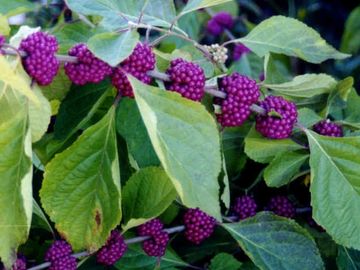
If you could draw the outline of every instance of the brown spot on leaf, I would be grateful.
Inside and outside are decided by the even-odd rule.
[[[95,212],[95,221],[97,225],[97,227],[100,227],[101,223],[101,214],[97,209]]]

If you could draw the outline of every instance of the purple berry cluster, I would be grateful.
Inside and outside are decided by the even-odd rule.
[[[239,60],[242,56],[251,52],[251,50],[247,47],[241,43],[240,44],[236,44],[233,51],[233,60],[235,61]]]
[[[68,54],[71,56],[77,57],[77,62],[73,63],[67,62],[64,66],[66,74],[72,82],[78,85],[84,85],[88,83],[97,83],[103,80],[107,76],[111,74],[112,68],[106,63],[99,59],[87,48],[86,44],[80,43],[74,46],[69,50]]]
[[[40,31],[32,34],[27,37],[21,41],[19,49],[22,51],[26,52],[27,56],[22,59],[23,65],[27,73],[40,85],[47,85],[51,83],[56,75],[58,71],[60,64],[58,60],[55,55],[58,49],[58,43],[55,37],[52,35]]]
[[[204,240],[211,236],[215,228],[216,224],[216,220],[198,208],[188,209],[183,218],[183,220],[185,227],[185,236],[187,240],[196,244],[200,244]]]
[[[237,198],[236,197],[235,203],[233,207],[233,212],[238,216],[240,220],[245,219],[252,216],[256,215],[257,205],[255,201],[251,196],[245,195]]]
[[[134,97],[133,91],[129,81],[127,78],[126,73],[130,74],[135,77],[139,80],[146,84],[150,84],[151,80],[151,77],[147,75],[147,72],[154,69],[156,60],[151,48],[147,44],[138,43],[135,48],[131,55],[121,63],[118,67],[113,70],[112,77],[112,83],[117,89],[122,96]]]
[[[47,251],[45,255],[45,260],[50,262],[51,264],[49,270],[75,270],[77,267],[76,259],[75,258],[71,256],[72,250],[71,246],[65,241],[61,240],[57,240],[59,241],[55,241]]]
[[[169,236],[167,232],[163,230],[163,225],[159,219],[153,219],[138,227],[138,235],[143,236],[150,236],[150,239],[146,240],[142,243],[143,250],[147,255],[157,257],[162,257],[165,253],[167,244],[169,240]]]
[[[201,67],[194,63],[185,60],[180,58],[178,58],[171,61],[169,69],[165,72],[170,76],[170,82],[166,85],[168,90],[177,92],[181,94],[184,98],[190,99],[194,101],[200,101],[204,94],[205,80],[205,76],[204,72]]]
[[[118,231],[114,230],[113,230],[105,245],[97,252],[97,262],[101,264],[107,265],[109,266],[115,264],[124,254],[127,248],[127,246],[122,236]]]
[[[3,50],[2,52],[1,47],[5,44],[6,40],[6,38],[2,35],[0,35],[0,54],[3,54]]]
[[[221,11],[213,16],[208,22],[207,25],[207,31],[213,35],[218,35],[222,34],[225,29],[229,29],[233,27],[234,21],[230,13],[223,11]]]
[[[276,196],[272,198],[271,199],[267,207],[268,210],[273,212],[277,215],[289,218],[293,218],[295,216],[296,212],[296,210],[294,206],[290,200],[285,196]]]
[[[313,126],[313,130],[317,133],[321,135],[333,137],[343,137],[343,131],[341,126],[333,122],[332,122],[328,119],[327,119],[319,122]]]
[[[266,111],[264,115],[259,114],[256,119],[256,130],[266,137],[274,139],[281,139],[288,138],[291,134],[294,126],[297,121],[297,112],[296,105],[292,102],[288,101],[283,98],[279,96],[268,96],[264,100],[260,102],[260,106]]]
[[[226,99],[215,98],[214,103],[221,106],[221,113],[217,114],[217,120],[223,127],[238,126],[242,125],[249,116],[251,112],[249,107],[259,99],[260,95],[260,91],[256,81],[249,78],[238,73],[232,73],[234,74],[222,78],[219,84],[220,90],[226,93]]]

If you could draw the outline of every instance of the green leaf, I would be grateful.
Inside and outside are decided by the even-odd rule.
[[[291,68],[290,58],[284,55],[272,53],[268,53],[270,54],[266,54],[264,62],[264,70],[265,82],[263,83],[270,84],[279,84],[291,80],[291,76],[290,72]]]
[[[124,60],[131,54],[135,47],[139,39],[139,35],[137,31],[133,30],[134,31],[127,31],[120,33],[102,33],[95,35],[89,39],[88,44],[89,48],[96,56],[110,65],[114,67],[116,66]]]
[[[284,54],[290,56],[295,56],[311,63],[320,63],[328,59],[343,59],[349,57],[349,55],[341,53],[325,42],[317,32],[303,23],[295,19],[282,16],[274,16],[258,24],[247,36],[232,41],[242,43],[254,52],[261,57],[265,56],[269,52]]]
[[[116,269],[127,270],[153,270],[155,266],[156,266],[158,262],[158,258],[154,257],[150,257],[145,254],[139,244],[129,245],[127,250],[123,257],[115,264]],[[177,266],[183,267],[187,267],[189,265],[185,262],[176,254],[168,247],[164,256],[160,258],[161,269],[168,269]]]
[[[161,164],[156,154],[152,145],[148,134],[146,128],[142,119],[138,108],[134,99],[123,98],[120,103],[117,110],[116,121],[116,125],[117,131],[126,141],[128,150],[137,164],[137,166],[141,168],[149,166],[156,166]]]
[[[284,152],[277,155],[275,157],[266,168],[264,172],[264,178],[267,185],[271,187],[279,187],[289,183],[294,175],[299,172],[300,168],[305,162],[309,156],[307,153],[296,151],[297,152],[293,151],[289,152]]]
[[[251,52],[250,53],[243,55],[242,55],[240,59],[234,62],[230,69],[231,72],[238,72],[243,75],[245,75],[252,78],[257,80],[261,74],[263,70],[263,59]]]
[[[339,246],[338,249],[338,255],[336,260],[337,264],[339,270],[356,270],[360,269],[360,251],[352,249],[344,248],[346,247]]]
[[[0,13],[4,14],[8,17],[10,17],[18,14],[23,13],[34,10],[34,9],[36,6],[36,4],[32,2],[25,0],[17,0],[9,1],[3,0],[5,1],[1,1],[0,8]]]
[[[289,139],[276,140],[268,139],[264,137],[257,132],[253,127],[245,139],[245,153],[252,159],[257,162],[262,163],[268,163],[278,154],[290,151],[302,149],[304,147],[300,145]]]
[[[104,244],[111,231],[120,223],[121,216],[120,176],[116,143],[115,120],[115,109],[113,106],[102,120],[87,129],[71,146],[61,153],[56,155],[46,166],[43,183],[40,192],[42,205],[59,232],[72,246],[74,250],[80,250],[85,248],[90,251],[95,251]]]
[[[220,270],[224,269],[229,270],[237,270],[241,268],[242,263],[234,258],[233,256],[227,253],[219,253],[212,259],[209,266],[209,270]]]
[[[188,100],[182,97],[177,93],[162,90],[144,84],[130,76],[129,79],[134,90],[136,101],[155,150],[165,170],[171,179],[183,203],[189,207],[198,207],[221,221],[219,201],[219,189],[218,178],[221,168],[220,141],[216,124],[213,118],[206,110],[202,104]]]
[[[346,121],[351,122],[356,122],[360,123],[360,105],[359,107],[360,101],[360,97],[357,93],[355,89],[351,89],[347,101],[347,105],[345,109],[344,108],[345,119]]]
[[[65,139],[76,131],[84,127],[84,126],[91,118],[110,93],[111,93],[112,88],[107,80],[97,84],[88,84],[84,86],[80,86],[72,85],[70,91],[61,104],[58,114],[54,129],[56,139]]]
[[[84,1],[72,0],[68,0],[67,3],[70,9],[76,12],[86,15],[93,15],[102,16],[103,18],[101,25],[110,31],[125,27],[128,27],[128,21],[137,22],[141,12],[143,13],[142,22],[151,25],[163,27],[170,27],[176,16],[176,12],[173,0],[149,0],[127,1],[99,0],[88,0]],[[181,31],[176,25],[174,28]]]
[[[56,36],[59,44],[59,49],[58,54],[67,54],[68,50],[76,44],[79,43],[87,43],[88,39],[92,37],[95,33],[96,35],[97,28],[92,29],[85,23],[81,21],[69,23],[61,24],[57,24],[52,32],[52,34]]]
[[[46,225],[43,225],[47,227],[45,228],[54,235],[55,235],[55,233],[52,228],[45,214],[39,205],[36,201],[37,200],[33,199],[33,214],[37,216],[42,222],[42,223]]]
[[[4,95],[7,88],[11,88],[13,91],[17,91],[20,94],[25,96],[37,106],[40,106],[40,102],[37,97],[31,89],[27,81],[29,77],[26,77],[22,74],[18,74],[17,68],[12,66],[18,63],[11,63],[6,60],[4,56],[0,55],[0,70],[1,68],[0,77],[0,98]]]
[[[309,141],[311,155],[310,156],[311,178],[311,204],[313,208],[313,216],[317,223],[323,227],[332,237],[336,242],[347,247],[352,247],[360,250],[360,216],[358,215],[360,208],[360,176],[358,169],[360,166],[360,159],[358,154],[360,150],[360,137],[351,137],[337,138],[321,136],[309,130],[305,130]]]
[[[189,0],[187,4],[182,11],[180,15],[180,16],[193,11],[204,8],[218,5],[232,1],[230,0]]]
[[[64,68],[60,68],[56,76],[51,84],[47,86],[41,87],[41,90],[44,96],[50,101],[55,100],[62,101],[70,90],[71,84],[71,82],[65,73]]]
[[[336,80],[330,76],[325,74],[306,74],[304,75],[300,75],[295,77],[292,81],[279,84],[264,84],[265,87],[272,89],[275,93],[288,96],[293,97],[309,98],[319,94],[328,93],[334,89],[336,85]]]
[[[32,165],[31,158],[32,154],[31,145],[31,136],[29,126],[28,117],[27,100],[16,91],[12,86],[14,85],[0,82],[0,109],[1,107],[0,119],[0,188],[0,257],[5,266],[9,269],[15,259],[16,252],[19,245],[26,242],[30,227],[32,214]],[[4,59],[1,55],[0,59]]]
[[[359,6],[353,10],[350,14],[346,22],[344,34],[343,34],[340,47],[342,51],[349,53],[357,54],[360,50],[360,6]]]
[[[316,113],[312,110],[308,108],[302,108],[298,110],[298,123],[301,123],[302,126],[307,127],[305,128],[311,127],[318,122],[322,120],[322,118]]]
[[[0,34],[5,36],[9,35],[11,29],[10,28],[7,17],[3,15],[2,16],[0,12]]]
[[[32,87],[33,91],[37,97],[41,104],[41,106],[36,106],[33,102],[29,102],[29,116],[31,133],[32,141],[33,143],[41,139],[41,138],[47,130],[50,122],[51,114],[51,109],[49,101],[45,98],[40,89],[36,85]]]
[[[124,187],[122,192],[123,202],[122,200],[123,208],[123,217],[124,229],[126,230],[144,223],[153,218],[158,216],[166,210],[175,199],[177,194],[171,181],[163,169],[156,167],[147,167],[133,174]]]
[[[292,220],[280,217],[268,212],[259,212],[256,216],[237,223],[225,224],[222,225],[234,238],[245,252],[258,267],[263,270],[268,269],[280,270],[285,269],[291,270],[316,269],[325,269],[319,252],[314,241],[306,230]]]

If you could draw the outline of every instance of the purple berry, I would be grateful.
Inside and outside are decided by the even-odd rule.
[[[15,263],[12,268],[14,270],[26,270],[26,260],[25,256],[22,255],[18,255],[17,259],[16,259]]]
[[[161,231],[151,236],[153,237],[144,241],[142,244],[143,249],[145,253],[149,256],[160,257],[164,256],[166,249],[167,244],[169,240],[169,236],[167,232],[163,231]]]
[[[150,84],[151,80],[151,77],[147,75],[147,72],[154,69],[156,60],[155,56],[151,48],[147,44],[138,43],[135,48],[131,55],[121,63],[118,67],[113,70],[112,77],[112,83],[117,89],[122,96],[134,97],[133,91],[129,81],[127,78],[126,73],[128,73],[135,77],[139,80],[146,84]]]
[[[233,51],[233,59],[234,61],[239,60],[242,56],[251,52],[251,50],[247,47],[241,43],[240,44],[236,44]]]
[[[184,223],[185,227],[185,236],[187,240],[196,244],[200,244],[204,240],[211,236],[213,232],[216,225],[216,221],[215,219],[199,209],[200,208],[188,209],[183,218]]]
[[[51,262],[51,267],[50,265],[49,270],[75,270],[77,269],[77,265],[76,258],[73,257],[68,255],[68,256],[63,257]]]
[[[245,195],[237,198],[236,197],[235,203],[233,207],[233,210],[240,220],[245,219],[252,216],[256,215],[257,204],[256,203],[254,199],[250,196]]]
[[[211,34],[216,35],[220,35],[224,30],[225,29],[229,29],[233,26],[234,22],[232,17],[230,13],[223,11],[221,11],[213,16],[208,22],[207,25],[207,29]]]
[[[72,82],[78,85],[84,85],[87,83],[97,83],[103,80],[104,78],[112,73],[112,68],[106,63],[99,59],[87,48],[86,44],[80,43],[71,48],[68,53],[71,56],[77,57],[78,61],[75,63],[66,62],[64,66],[66,74]]]
[[[71,256],[69,255],[72,253],[72,249],[70,245],[66,241],[62,240],[57,240],[59,241],[55,241],[47,251],[45,255],[45,260],[48,261],[52,262],[63,257]]]
[[[6,40],[6,38],[2,35],[0,35],[0,54],[3,54],[3,50],[2,52],[1,47],[5,44]]]
[[[147,240],[144,241],[142,245],[143,249],[147,255],[151,256],[160,257],[164,255],[165,253],[166,247],[169,240],[169,237],[167,232],[163,231],[163,225],[159,219],[153,219],[138,227],[138,234],[141,236],[150,236],[151,238]]]
[[[113,230],[105,245],[98,251],[97,256],[97,262],[106,265],[112,265],[116,263],[124,254],[127,248],[127,246],[122,236],[118,231],[114,230]]]
[[[260,96],[259,88],[255,80],[249,78],[238,73],[233,73],[232,75],[224,77],[220,82],[220,90],[226,93],[226,98],[224,99],[218,98],[214,99],[214,103],[221,106],[221,113],[217,114],[217,119],[220,124],[224,127],[235,126],[239,126],[243,124],[249,116],[251,112],[249,107],[258,100]]]
[[[288,138],[291,134],[294,126],[297,121],[297,114],[296,105],[292,102],[288,101],[281,97],[275,96],[267,96],[264,101],[260,102],[260,106],[265,110],[265,115],[258,115],[256,119],[256,130],[266,137],[274,139],[279,139]]]
[[[55,55],[58,49],[58,43],[55,37],[52,35],[40,31],[30,35],[21,41],[19,49],[22,51],[26,52],[27,56],[23,58],[22,62],[27,73],[40,85],[47,85],[51,83],[56,75],[58,71],[60,64],[58,60]]]
[[[271,199],[267,207],[268,210],[273,212],[277,215],[289,218],[293,218],[295,216],[296,210],[294,206],[289,199],[285,196],[276,196],[272,198]]]
[[[204,72],[200,66],[191,62],[179,58],[171,61],[170,68],[166,71],[170,76],[171,82],[167,83],[167,87],[170,91],[174,91],[180,93],[184,97],[196,101],[200,101],[204,94],[205,81],[205,77]]]
[[[317,133],[321,135],[333,137],[343,137],[343,131],[341,126],[333,122],[331,122],[328,118],[327,120],[323,120],[319,122],[313,126],[313,130]]]

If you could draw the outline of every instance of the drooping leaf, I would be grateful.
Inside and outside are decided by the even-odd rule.
[[[237,270],[241,268],[242,263],[236,259],[231,255],[227,253],[218,253],[211,261],[209,267],[210,270],[220,270],[224,269],[231,270]]]
[[[139,35],[137,31],[133,30],[120,33],[102,33],[95,35],[89,39],[88,44],[89,49],[99,58],[114,67],[127,58],[131,54],[137,43],[139,39]]]
[[[314,30],[303,23],[295,19],[282,16],[274,16],[265,20],[255,27],[249,34],[242,38],[237,39],[232,41],[242,43],[261,57],[262,57],[271,52],[275,53],[284,54],[290,56],[295,56],[311,63],[320,63],[328,59],[343,59],[349,57],[349,55],[341,53],[325,42],[325,40]]]
[[[345,52],[355,54],[359,52],[360,50],[360,6],[356,8],[350,13],[345,25],[345,29],[341,42],[341,50]]]
[[[360,137],[351,137],[337,138],[322,136],[308,130],[306,132],[310,146],[311,188],[311,204],[313,208],[313,216],[317,223],[323,227],[332,237],[336,242],[347,247],[352,247],[360,250],[360,218],[358,214],[360,210],[360,174],[357,172],[360,167],[360,159],[358,154],[360,150]]]
[[[45,214],[39,205],[36,201],[37,200],[33,199],[33,214],[39,218],[46,228],[48,230],[54,235],[56,235],[55,234]],[[32,223],[32,227],[34,226]]]
[[[40,193],[42,205],[60,233],[72,246],[74,250],[87,249],[91,251],[97,250],[104,244],[112,229],[120,223],[121,215],[120,176],[116,143],[115,120],[115,110],[113,106],[102,120],[87,129],[71,146],[61,153],[56,155],[46,166],[43,183]]]
[[[336,260],[337,264],[339,270],[356,270],[360,269],[360,251],[352,249],[349,249],[339,245],[338,250],[338,255]]]
[[[86,122],[93,116],[95,112],[104,101],[107,96],[111,94],[111,88],[108,81],[104,81],[97,84],[88,84],[84,86],[80,86],[72,85],[71,89],[61,104],[60,107],[54,129],[55,133],[55,138],[60,139],[65,139],[75,131],[83,127]]]
[[[295,222],[295,221],[277,216],[269,212],[259,212],[256,216],[237,223],[224,224],[222,225],[234,238],[245,252],[260,269],[279,270],[286,269],[290,270],[317,269],[325,269],[319,252],[314,241],[308,232]]]
[[[116,125],[117,131],[126,141],[127,147],[129,152],[132,156],[135,161],[137,166],[141,168],[149,166],[157,166],[161,164],[156,154],[152,145],[148,134],[146,128],[142,119],[138,108],[134,99],[123,98],[120,103],[117,110],[116,121]]]
[[[252,159],[257,162],[263,163],[267,163],[271,161],[275,156],[281,153],[296,150],[303,149],[304,147],[296,143],[290,139],[275,140],[266,138],[261,135],[257,132],[253,127],[248,134],[245,139],[245,153]]]
[[[165,91],[157,88],[146,85],[131,77],[129,79],[134,90],[136,101],[155,150],[165,170],[170,177],[183,203],[189,207],[198,207],[209,214],[220,220],[219,195],[219,186],[217,178],[221,169],[220,142],[219,136],[215,122],[212,117],[201,104],[183,98],[177,93]]]
[[[309,156],[306,152],[298,151],[291,151],[287,152],[284,152],[277,155],[275,157],[266,168],[264,172],[264,178],[267,185],[271,187],[279,187],[289,183],[294,175],[299,172],[300,167],[303,165]]]
[[[6,81],[0,81],[0,106],[1,110],[0,117],[0,211],[0,257],[5,266],[9,269],[16,257],[15,256],[18,246],[26,241],[30,229],[32,213],[32,187],[31,136],[29,126],[27,105],[28,107],[28,102],[25,97],[18,93],[24,92],[18,87],[28,87],[20,82],[16,82],[16,76],[11,84]],[[3,60],[1,55],[0,59]]]
[[[264,62],[264,74],[265,80],[264,82],[268,84],[278,84],[286,82],[291,80],[291,76],[290,72],[291,68],[290,62],[290,58],[284,55],[273,53],[268,53],[270,54],[266,54]]]
[[[183,15],[190,12],[204,8],[218,5],[232,1],[230,0],[189,0],[187,4],[183,9],[181,12],[181,15]]]
[[[328,93],[336,87],[336,81],[331,76],[324,74],[304,74],[306,75],[301,75],[294,77],[292,81],[279,84],[264,84],[264,86],[271,89],[276,93],[292,97],[296,97],[309,98],[313,96],[325,93]]]
[[[124,229],[126,230],[144,223],[149,220],[160,215],[173,201],[176,197],[176,192],[171,181],[162,168],[158,167],[149,167],[142,169],[131,176],[124,187],[122,192],[123,202],[123,217]]]

